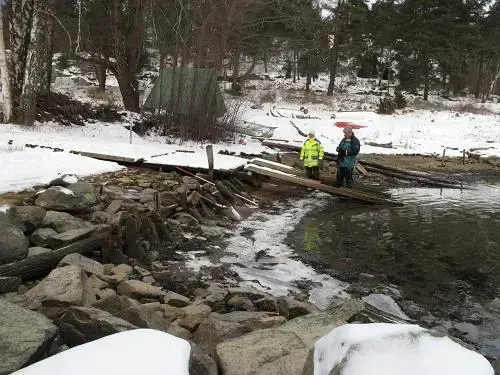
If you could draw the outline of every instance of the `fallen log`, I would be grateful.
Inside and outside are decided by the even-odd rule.
[[[409,181],[418,182],[427,185],[441,188],[460,189],[464,189],[463,185],[459,185],[451,183],[444,183],[436,181],[431,179],[403,174],[385,170],[378,169],[374,167],[366,166],[366,169],[371,172],[382,174],[387,176]]]
[[[0,266],[0,276],[14,276],[19,277],[24,280],[31,280],[36,278],[43,277],[56,267],[61,260],[67,255],[73,253],[78,253],[84,255],[89,254],[97,250],[101,250],[105,239],[109,234],[106,232],[99,232],[89,237],[70,244],[54,251],[33,256],[13,263],[5,264]]]
[[[440,178],[426,172],[412,171],[394,167],[387,166],[377,163],[360,160],[359,162],[363,165],[369,167],[375,168],[382,171],[386,171],[393,172],[398,174],[411,176],[414,177],[424,178],[431,181],[435,181],[437,183],[449,184],[454,185],[460,185],[460,182],[457,181]]]

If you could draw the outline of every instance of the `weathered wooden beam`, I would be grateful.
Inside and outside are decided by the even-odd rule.
[[[22,278],[24,280],[29,280],[45,276],[67,255],[72,253],[89,254],[102,248],[104,240],[109,234],[106,232],[99,232],[89,237],[73,243],[56,250],[26,258],[22,260],[0,266],[0,276],[14,276]]]
[[[382,204],[401,205],[400,203],[387,199],[346,188],[338,188],[324,184],[318,181],[313,180],[274,170],[270,168],[263,167],[252,164],[250,164],[244,167],[247,170],[285,181],[312,188],[332,194],[376,204]]]

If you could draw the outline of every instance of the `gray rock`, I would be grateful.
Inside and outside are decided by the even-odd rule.
[[[72,191],[78,197],[82,199],[86,206],[92,206],[98,203],[98,199],[97,192],[95,187],[93,184],[85,182],[78,182],[68,186],[68,189]]]
[[[75,265],[72,265],[54,269],[49,275],[33,288],[25,294],[27,301],[27,307],[31,309],[41,309],[46,316],[53,317],[57,317],[70,306],[90,306],[95,300],[95,296],[93,292],[91,279],[87,277],[82,267]]]
[[[71,230],[76,229],[92,228],[94,226],[90,223],[75,217],[69,214],[64,212],[52,211],[48,211],[44,218],[42,225],[45,227],[53,228],[56,232],[61,233]]]
[[[46,212],[44,208],[33,206],[18,206],[14,207],[12,211],[13,217],[11,222],[17,226],[25,233],[30,233],[40,226],[45,216]]]
[[[190,299],[177,293],[170,291],[165,295],[164,302],[164,303],[174,307],[182,308],[190,304]]]
[[[76,229],[71,230],[58,234],[51,239],[52,247],[55,249],[61,247],[88,237],[93,233],[94,228],[90,228]]]
[[[127,321],[132,324],[140,328],[148,328],[162,331],[167,332],[169,326],[167,320],[165,320],[162,313],[157,311],[153,311],[143,307],[142,305],[138,305],[127,309],[123,311],[116,315],[120,318]]]
[[[216,349],[217,359],[220,367],[224,375],[252,375],[256,374],[277,375],[283,374],[292,375],[300,375],[308,354],[308,350],[302,341],[295,333],[291,332],[275,330],[260,330],[245,335],[238,338],[223,342],[217,345]]]
[[[34,244],[41,247],[48,246],[50,246],[52,242],[52,239],[58,234],[54,229],[50,228],[39,228],[33,232],[30,238],[30,241]]]
[[[21,284],[22,282],[21,278],[17,277],[1,277],[0,275],[0,294],[12,292],[16,292]]]
[[[218,375],[218,370],[217,365],[214,359],[203,351],[195,342],[190,342],[191,347],[189,367],[189,375]]]
[[[200,224],[198,220],[195,217],[188,213],[184,212],[180,212],[174,215],[173,214],[173,218],[183,224],[190,226],[197,226]]]
[[[227,321],[218,318],[218,316],[212,314],[201,323],[193,336],[193,340],[206,352],[213,357],[215,357],[216,346],[221,342],[241,336],[251,331],[249,328],[244,325],[237,322]]]
[[[123,296],[115,295],[103,299],[93,304],[93,308],[94,307],[107,312],[113,315],[117,316],[121,312],[133,307],[137,306],[140,304],[134,300]]]
[[[29,243],[24,234],[19,228],[12,224],[3,221],[0,225],[0,264],[12,262],[23,259],[28,256],[28,251]]]
[[[37,246],[33,247],[30,247],[28,251],[28,257],[30,257],[46,253],[51,252],[52,252],[52,250],[48,248]]]
[[[230,307],[231,311],[255,311],[255,308],[253,304],[249,298],[239,295],[232,295],[234,296],[230,297],[226,303],[228,307]]]
[[[186,312],[181,308],[177,308],[169,305],[160,305],[162,306],[162,310],[166,319],[172,321],[178,319],[180,319],[186,316]]]
[[[248,297],[252,302],[266,297],[270,297],[270,295],[266,293],[253,288],[237,287],[233,287],[235,288],[229,288],[228,291],[231,296],[234,295],[240,295],[246,297]]]
[[[94,291],[96,294],[96,296],[99,300],[116,295],[116,291],[114,289],[106,288],[107,289],[102,289],[98,290],[94,289]]]
[[[93,307],[78,307],[74,306],[69,308],[67,312],[62,316],[60,326],[60,334],[65,344],[71,347],[95,340],[116,333],[136,329],[137,327],[124,320],[110,314],[109,313]]]
[[[194,332],[198,327],[200,323],[208,317],[211,312],[211,308],[204,304],[192,304],[181,309],[185,312],[185,316],[181,319],[179,319],[179,325],[184,328],[188,329],[189,331]]]
[[[255,301],[254,304],[259,311],[272,312],[278,313],[279,312],[278,308],[277,299],[273,297],[266,297]]]
[[[192,335],[190,331],[180,326],[179,326],[178,322],[174,322],[168,327],[167,332],[168,333],[174,336],[188,340],[192,338]]]
[[[117,290],[118,294],[138,299],[145,298],[150,298],[163,299],[166,293],[162,291],[161,288],[150,285],[138,280],[128,280],[122,282],[118,285]]]
[[[368,304],[383,312],[404,320],[409,320],[409,317],[404,313],[396,302],[390,297],[386,295],[374,293],[362,298],[363,301]]]
[[[102,290],[100,289],[105,289],[109,287],[109,283],[108,283],[95,274],[93,274],[91,275],[92,285],[93,289]]]
[[[104,275],[104,267],[101,263],[77,253],[73,253],[67,255],[59,262],[58,267],[62,267],[70,265],[75,265],[81,267],[86,272],[90,274],[100,275]]]
[[[162,205],[164,206],[168,206],[176,204],[178,204],[180,201],[179,195],[177,193],[168,191],[165,191],[160,193],[160,200]]]
[[[195,178],[188,176],[183,176],[182,181],[183,185],[189,190],[197,190],[200,188],[200,184],[199,183]]]
[[[219,320],[238,323],[243,325],[251,331],[279,326],[286,322],[286,318],[282,316],[272,316],[266,313],[262,312],[235,311],[230,313],[225,314],[221,314],[213,313],[210,316],[215,319],[219,319]]]
[[[81,212],[89,209],[90,206],[82,196],[79,196],[67,188],[55,186],[53,186],[39,193],[35,203],[38,206],[48,210],[74,212]]]
[[[126,264],[121,264],[114,267],[113,266],[112,273],[116,275],[120,275],[125,274],[127,278],[128,277],[133,273],[133,269],[130,265]]]
[[[57,327],[47,318],[39,313],[22,308],[14,304],[0,300],[0,375],[7,375],[43,358],[45,353],[49,348],[58,331]]]
[[[100,211],[96,211],[91,214],[90,222],[96,224],[103,224],[107,223],[112,219],[112,215],[105,212]]]
[[[151,311],[157,311],[162,313],[162,317],[163,315],[163,308],[161,303],[159,302],[152,302],[150,303],[146,303],[141,305],[142,307]]]
[[[287,319],[291,319],[318,311],[314,306],[308,303],[298,301],[285,297],[279,297],[277,301],[279,313],[287,318]]]
[[[59,186],[66,187],[70,185],[71,184],[78,182],[78,179],[76,175],[72,174],[65,174],[55,179],[50,182],[49,181],[49,186]]]
[[[209,294],[205,299],[207,304],[215,311],[221,311],[225,310],[225,302],[227,297],[229,293],[227,289],[213,284],[206,289]]]
[[[116,213],[121,209],[123,202],[122,200],[113,200],[106,209],[106,211],[105,212],[112,215]]]

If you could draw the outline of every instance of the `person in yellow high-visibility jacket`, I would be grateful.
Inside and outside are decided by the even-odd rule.
[[[301,150],[300,156],[300,160],[303,161],[306,172],[308,178],[319,180],[319,170],[323,168],[323,163],[324,151],[323,147],[320,142],[315,136],[315,132],[312,130],[308,132],[308,138],[304,143]]]

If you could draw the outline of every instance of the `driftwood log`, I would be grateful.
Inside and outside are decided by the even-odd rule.
[[[407,170],[399,168],[387,166],[374,162],[360,161],[360,163],[368,167],[376,168],[381,171],[387,171],[409,176],[422,178],[439,183],[447,184],[452,185],[459,185],[460,182],[449,179],[440,178],[433,175],[429,173],[416,171]]]
[[[382,170],[374,167],[366,166],[366,169],[371,172],[382,174],[387,176],[410,181],[417,182],[431,186],[443,188],[458,189],[463,189],[464,187],[456,184],[452,182],[445,183],[434,180],[436,179],[414,176],[406,174],[393,172],[388,170]]]
[[[59,249],[50,252],[37,255],[12,263],[6,264],[0,266],[0,276],[14,276],[19,277],[24,280],[29,280],[45,276],[53,269],[57,266],[60,261],[67,255],[73,253],[78,253],[83,255],[91,253],[102,248],[104,240],[108,236],[108,232],[101,232],[92,235],[92,236],[70,244]]]

